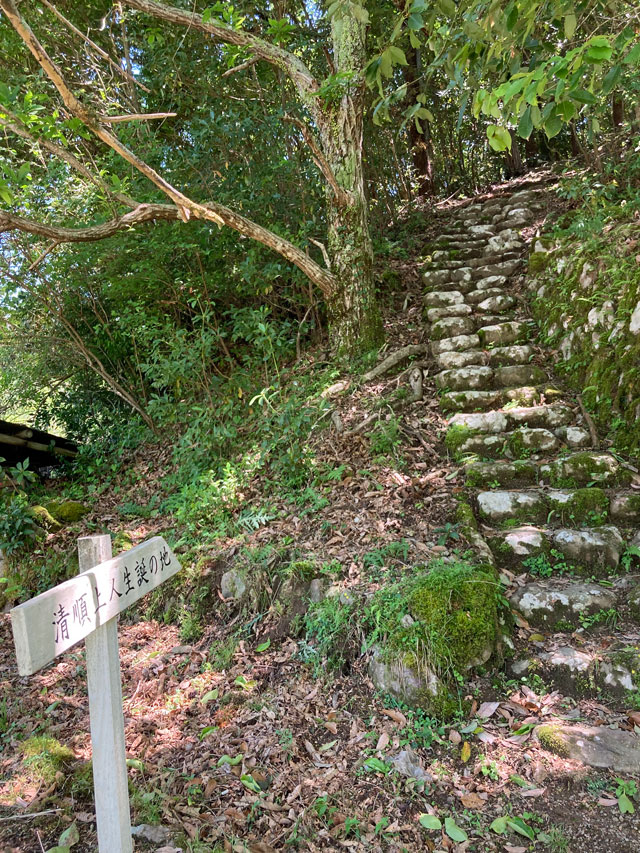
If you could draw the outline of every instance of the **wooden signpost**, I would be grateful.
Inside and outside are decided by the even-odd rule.
[[[132,853],[132,844],[125,752],[124,722],[117,628],[117,615],[179,571],[181,565],[162,537],[156,537],[112,559],[110,535],[79,538],[78,545],[80,574],[12,610],[10,614],[20,675],[31,675],[82,639],[86,639],[86,657],[98,843],[101,853]]]

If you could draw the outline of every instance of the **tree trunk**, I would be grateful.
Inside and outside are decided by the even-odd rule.
[[[327,189],[328,250],[334,282],[330,294],[326,295],[331,345],[335,352],[350,355],[370,350],[383,341],[383,327],[376,296],[373,272],[373,252],[369,226],[362,153],[363,145],[365,37],[365,26],[349,14],[333,16],[332,31],[336,72],[352,75],[352,81],[338,103],[329,103],[318,123],[323,149],[337,183],[344,195],[339,198],[331,188]]]
[[[622,97],[619,93],[613,94],[612,103],[612,123],[615,128],[620,127],[624,121],[624,101]]]

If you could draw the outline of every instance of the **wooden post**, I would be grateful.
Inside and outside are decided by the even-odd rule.
[[[94,793],[99,850],[111,853],[133,853],[125,749],[125,740],[117,625],[118,617],[115,616],[86,636],[86,658],[93,764]],[[79,570],[84,572],[111,559],[112,553],[110,535],[100,535],[78,538]]]

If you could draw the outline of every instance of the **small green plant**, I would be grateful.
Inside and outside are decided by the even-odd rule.
[[[620,561],[621,566],[625,572],[629,572],[640,556],[640,548],[636,546],[628,546],[621,556]]]
[[[601,610],[591,615],[587,615],[583,613],[579,613],[579,620],[582,628],[586,630],[600,624],[604,624],[613,631],[619,620],[619,613],[614,607],[606,610]]]
[[[231,635],[228,639],[215,642],[210,648],[208,653],[209,661],[214,671],[222,671],[227,669],[233,659],[237,645],[236,637]]]
[[[457,523],[446,522],[444,525],[434,528],[434,533],[438,534],[437,544],[440,546],[445,546],[449,541],[458,542],[460,539],[460,533],[459,524]]]
[[[617,786],[615,792],[621,814],[635,814],[635,808],[630,799],[636,798],[638,793],[637,783],[633,780],[626,781],[621,778],[616,777]]]
[[[480,754],[479,758],[481,762],[480,767],[482,775],[489,778],[493,781],[498,781],[499,775],[497,765],[495,761],[486,759],[486,756]]]
[[[369,436],[371,451],[375,457],[385,457],[390,455],[395,457],[399,448],[403,441],[401,427],[399,422],[395,415],[391,415],[387,420],[380,420]]]
[[[4,498],[0,503],[0,550],[9,555],[25,547],[35,540],[37,528],[26,497],[21,494],[16,494]]]

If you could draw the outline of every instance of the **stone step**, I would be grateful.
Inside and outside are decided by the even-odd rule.
[[[592,482],[604,487],[624,486],[630,482],[630,473],[611,455],[585,451],[546,463],[541,464],[533,460],[523,460],[487,462],[470,461],[465,466],[466,482],[468,486],[485,488],[493,484],[515,488],[542,483],[555,487],[576,488],[585,487]]]
[[[619,587],[604,587],[594,583],[571,581],[567,579],[550,577],[542,580],[527,583],[513,592],[508,598],[511,606],[523,616],[531,626],[544,630],[580,628],[586,619],[604,611],[608,611],[616,607],[620,594]]]
[[[458,335],[448,338],[431,341],[430,346],[431,351],[434,356],[438,356],[441,352],[458,352],[476,348],[480,345],[480,340],[477,334],[468,334],[464,335]]]
[[[499,410],[482,413],[459,413],[453,416],[448,422],[450,428],[455,427],[461,430],[467,430],[472,433],[504,433],[521,426],[536,427],[555,429],[572,422],[575,417],[574,409],[561,402],[529,407],[521,407],[504,410]]]
[[[499,566],[511,568],[518,565],[524,569],[544,574],[561,571],[603,577],[618,569],[621,558],[626,549],[625,542],[618,528],[612,525],[579,528],[571,527],[552,528],[533,524],[522,524],[510,529],[498,531],[486,538]],[[510,502],[523,517],[529,510],[524,500]],[[542,517],[543,509],[540,503],[530,503],[531,514],[538,513]],[[498,499],[494,503],[496,513],[501,505],[507,507],[507,500],[502,505]]]
[[[542,649],[527,649],[525,654],[516,657],[509,665],[510,673],[519,679],[535,672],[549,688],[577,700],[595,697],[608,697],[624,699],[630,691],[636,692],[639,688],[640,654],[638,649],[622,641],[608,648],[597,643],[586,644],[566,636],[564,646],[554,643],[547,649],[541,642]],[[593,729],[596,743],[602,743],[602,733],[615,733],[603,727]],[[619,758],[630,757],[629,749],[638,739],[633,735],[626,749],[622,750]],[[553,728],[549,726],[539,726],[540,736],[544,742],[543,730]],[[582,747],[585,739],[583,735],[578,741]],[[564,747],[560,750],[564,756],[569,755]],[[631,733],[618,731],[614,734],[627,735]],[[610,618],[615,625],[615,616]],[[598,760],[596,766],[603,766]],[[640,760],[640,751],[636,760]],[[571,757],[578,758],[577,753]]]
[[[434,323],[445,317],[457,317],[468,316],[472,314],[472,307],[464,303],[451,303],[453,304],[430,308],[428,308],[426,312],[428,323]]]
[[[452,390],[488,390],[513,387],[515,385],[533,385],[542,383],[546,378],[544,372],[538,367],[534,365],[515,365],[505,367],[493,368],[486,366],[472,366],[446,370],[437,374],[435,380],[438,388]],[[434,329],[439,324],[434,324]]]
[[[531,326],[527,323],[515,321],[490,325],[480,327],[477,331],[480,340],[484,346],[493,346],[491,345],[503,346],[515,343],[525,342],[529,338],[531,330]]]
[[[440,354],[435,358],[439,369],[450,369],[469,366],[475,364],[486,364],[499,367],[515,364],[527,364],[534,355],[533,348],[527,345],[519,346],[498,347],[488,350],[468,350],[464,352],[445,352]]]
[[[512,519],[529,523],[545,520],[547,525],[562,526],[600,525],[610,520],[622,522],[627,520],[615,517],[611,510],[612,504],[616,505],[622,495],[610,492],[598,487],[588,487],[575,490],[546,490],[540,489],[524,491],[508,490],[481,491],[477,497],[479,513],[484,520],[500,523]],[[519,501],[522,501],[523,513],[518,512]],[[514,504],[514,511],[510,516],[508,507]]]
[[[548,398],[550,389],[542,387],[528,386],[518,387],[488,391],[453,391],[442,394],[439,401],[441,410],[445,413],[486,411],[490,409],[501,408],[509,403],[516,403],[521,406],[540,404],[544,397]],[[470,349],[478,345],[471,343],[465,349]],[[474,337],[478,340],[477,335],[467,337]]]
[[[448,431],[445,440],[448,448],[456,459],[462,459],[466,456],[473,455],[486,458],[520,460],[536,455],[545,455],[558,452],[563,444],[550,430],[538,428],[519,427],[510,432],[495,434],[468,434],[465,429]]]
[[[509,276],[515,273],[522,264],[522,259],[519,253],[509,252],[500,254],[483,256],[467,260],[454,260],[432,263],[424,270],[422,276],[424,284],[428,286],[451,280],[457,280],[451,276],[460,275],[468,270],[481,271],[477,277],[483,277],[487,275],[504,275]],[[495,271],[486,273],[487,268]]]

